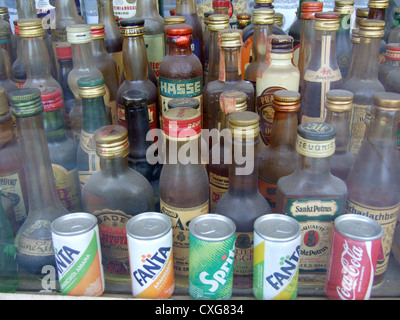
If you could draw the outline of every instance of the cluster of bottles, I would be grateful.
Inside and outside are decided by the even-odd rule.
[[[306,280],[323,279],[327,269],[334,218],[345,213],[362,214],[378,221],[385,229],[382,252],[376,272],[375,283],[381,282],[387,269],[400,203],[398,134],[400,115],[400,44],[392,41],[399,33],[395,18],[385,25],[385,12],[393,0],[370,0],[367,8],[356,8],[357,18],[353,26],[354,0],[336,0],[334,12],[323,12],[323,2],[300,0],[297,18],[287,34],[281,27],[283,17],[274,11],[273,0],[255,0],[252,14],[238,11],[233,24],[230,0],[213,0],[213,11],[204,14],[202,27],[194,0],[178,0],[173,15],[163,18],[158,13],[156,0],[138,0],[135,17],[116,20],[111,0],[98,0],[98,23],[88,24],[79,16],[74,0],[55,0],[55,26],[48,35],[37,15],[34,0],[20,0],[12,35],[5,8],[0,9],[0,37],[9,37],[0,44],[0,189],[2,193],[0,205],[0,291],[14,291],[18,288],[17,268],[40,276],[43,266],[55,264],[50,227],[51,222],[61,215],[83,211],[94,214],[98,218],[106,280],[130,282],[127,243],[119,240],[130,217],[142,212],[159,211],[172,218],[176,286],[187,286],[188,277],[189,223],[194,217],[211,212],[229,216],[236,224],[234,289],[251,289],[253,268],[253,223],[259,216],[270,213],[285,213],[297,219],[303,228],[300,269]]]

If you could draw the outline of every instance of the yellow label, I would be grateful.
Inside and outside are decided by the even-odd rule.
[[[56,164],[52,164],[53,171],[55,179],[57,192],[60,200],[66,209],[71,212],[78,212],[82,210],[81,200],[80,196],[81,192],[79,185],[79,180],[77,170],[78,169],[74,169],[69,171],[63,167]]]
[[[229,184],[229,178],[218,175],[210,171],[209,175],[209,179],[210,201],[210,212],[214,212],[215,207],[217,203],[223,195],[227,192]]]
[[[367,109],[371,107],[370,105],[363,105],[353,104],[353,109],[350,124],[350,137],[349,144],[350,152],[355,156],[357,155],[363,141],[366,129],[365,118],[367,113]]]

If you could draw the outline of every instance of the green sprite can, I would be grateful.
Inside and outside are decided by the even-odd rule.
[[[189,293],[192,298],[198,300],[204,300],[208,299],[215,300],[226,300],[230,298],[232,294],[234,254],[234,248],[236,225],[230,218],[217,214],[207,214],[198,216],[191,221],[189,227],[190,234],[189,237]]]

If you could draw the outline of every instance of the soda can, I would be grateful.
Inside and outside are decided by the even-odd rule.
[[[325,286],[325,291],[328,298],[336,300],[369,300],[374,280],[375,269],[378,257],[381,252],[381,241],[384,231],[380,224],[374,220],[370,218],[356,214],[345,214],[335,219],[330,256]]]
[[[130,271],[132,291],[133,296],[138,298],[159,299],[169,298],[173,293],[175,288],[173,266],[172,231],[172,224],[170,218],[160,213],[154,212],[144,212],[133,217],[127,222],[126,227],[128,243]]]
[[[51,225],[52,237],[55,255],[57,271],[60,284],[61,293],[64,295],[83,296],[98,296],[102,294],[104,290],[104,275],[103,271],[99,232],[97,224],[97,219],[93,214],[79,212],[65,215],[60,217],[53,221]]]
[[[189,225],[189,293],[192,298],[198,300],[226,300],[230,298],[232,294],[234,254],[234,248],[236,225],[230,218],[217,214],[207,214],[198,216],[191,221]]]
[[[291,300],[297,297],[301,236],[301,228],[299,223],[292,217],[282,214],[269,214],[258,217],[254,223],[254,230],[253,293],[257,300]]]

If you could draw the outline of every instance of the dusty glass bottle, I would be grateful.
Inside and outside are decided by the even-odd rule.
[[[338,90],[331,90],[327,92],[325,106],[327,110],[327,114],[325,122],[330,124],[336,129],[335,148],[335,152],[331,157],[330,165],[331,173],[346,182],[348,174],[354,162],[354,155],[349,151],[350,129],[350,121],[353,109],[353,93],[346,90],[336,89]]]
[[[166,30],[167,26],[177,24],[183,24],[186,22],[186,18],[183,16],[169,16],[164,18],[164,36],[165,50],[164,54],[167,55],[169,51],[169,47],[167,43]]]
[[[261,130],[260,135],[265,145],[269,144],[271,137],[271,130],[274,117],[273,98],[274,92],[283,89],[297,91],[299,90],[300,73],[297,67],[294,66],[292,62],[293,56],[293,39],[291,36],[283,35],[271,35],[270,64],[257,79],[256,84],[256,109],[260,117],[260,124]]]
[[[11,106],[12,113],[16,118],[17,128],[25,172],[29,203],[29,209],[28,216],[16,235],[15,241],[17,248],[17,260],[20,267],[30,273],[40,275],[44,266],[55,266],[55,259],[50,227],[51,222],[62,215],[70,213],[63,206],[59,200],[52,171],[46,137],[43,124],[43,107],[40,90],[36,88],[25,88],[8,93]]]
[[[62,88],[64,95],[64,104],[65,110],[67,117],[67,123],[69,127],[69,115],[75,102],[75,98],[68,84],[68,74],[72,71],[73,67],[72,54],[72,50],[71,45],[67,44],[68,45],[60,45],[56,47],[56,53],[59,66],[58,79],[57,79]]]
[[[255,220],[260,216],[266,214],[271,213],[271,209],[268,203],[258,190],[258,173],[257,152],[260,141],[259,134],[259,115],[254,112],[245,111],[231,113],[228,117],[229,128],[231,131],[230,149],[232,153],[232,163],[229,168],[229,185],[228,190],[221,198],[218,202],[215,208],[215,213],[224,215],[229,217],[236,223],[235,258],[233,277],[233,287],[237,289],[245,289],[252,288],[253,278],[253,225]]]
[[[301,107],[300,111],[301,115],[300,122],[324,121],[326,116],[325,103],[326,92],[332,89],[338,89],[342,83],[342,78],[335,54],[335,42],[336,32],[339,28],[339,22],[340,14],[336,12],[316,12],[314,24],[315,32],[314,48],[308,64],[305,70],[303,81],[301,83]]]
[[[282,177],[293,173],[296,168],[298,154],[296,151],[296,143],[298,120],[298,112],[300,108],[300,95],[297,91],[289,90],[278,90],[273,93],[273,102],[272,106],[274,110],[274,116],[271,129],[270,142],[260,153],[258,158],[259,164],[259,169],[258,187],[259,191],[268,202],[271,208],[272,212],[276,213],[276,193],[278,180]]]
[[[290,175],[279,179],[277,191],[277,212],[284,213],[298,220],[302,228],[302,238],[300,250],[300,278],[306,282],[311,281],[317,285],[325,284],[326,271],[328,266],[334,219],[344,213],[347,193],[346,184],[340,179],[332,175],[330,171],[330,157],[335,151],[335,128],[329,124],[318,122],[310,122],[299,125],[296,145],[296,149],[299,154],[296,170]]]
[[[384,33],[384,21],[371,19],[364,19],[359,22],[360,25],[358,34],[360,39],[357,58],[353,76],[345,81],[341,88],[350,91],[354,94],[353,105],[353,113],[350,125],[350,151],[355,155],[357,154],[365,134],[365,130],[366,126],[364,120],[371,107],[372,97],[375,92],[380,92],[385,91],[383,86],[378,79],[379,57],[379,51],[380,41]]]
[[[173,248],[175,279],[175,284],[179,287],[188,288],[188,276],[189,272],[188,268],[189,236],[189,224],[192,219],[199,215],[208,213],[209,209],[209,192],[207,171],[200,158],[201,116],[200,111],[192,108],[175,108],[166,111],[163,116],[163,128],[165,136],[164,141],[166,153],[163,155],[165,160],[160,177],[160,211],[170,217],[172,221],[173,235]]]
[[[220,108],[219,102],[221,93],[228,90],[237,90],[245,92],[248,98],[247,103],[247,110],[254,111],[255,98],[254,97],[254,88],[252,84],[242,79],[241,76],[240,59],[242,44],[241,34],[238,30],[230,29],[228,30],[220,31],[220,49],[221,53],[219,75],[219,79],[209,82],[205,87],[204,98],[203,121],[203,128],[210,129],[217,128],[217,118]]]
[[[93,137],[96,144],[96,152],[100,160],[100,170],[89,178],[83,187],[82,196],[85,211],[94,214],[98,221],[103,262],[106,279],[113,281],[122,281],[130,283],[129,268],[129,257],[125,226],[129,219],[138,213],[154,211],[154,198],[151,186],[144,176],[129,167],[127,156],[129,152],[128,132],[126,128],[116,125],[103,126],[96,130]]]
[[[26,69],[24,63],[24,55],[22,38],[19,35],[19,33],[18,20],[14,20],[14,31],[16,39],[17,45],[16,55],[16,59],[12,65],[12,79],[18,88],[22,88],[25,82],[27,77],[26,73]]]
[[[386,46],[386,50],[384,58],[385,58],[384,61],[379,64],[378,73],[378,79],[384,87],[386,91],[390,91],[386,86],[386,78],[389,72],[393,70],[398,68],[400,59],[400,44],[398,43],[388,43]]]
[[[398,178],[400,173],[397,145],[397,138],[400,112],[400,94],[388,92],[379,92],[374,94],[372,103],[371,120],[357,157],[347,179],[348,193],[348,198],[346,206],[346,213],[368,216],[381,224],[384,229],[384,235],[382,241],[383,254],[379,256],[375,272],[374,284],[382,283],[387,267],[390,254],[393,235],[400,209],[400,191]]]
[[[63,101],[59,89],[53,88],[47,88],[41,94],[44,111],[43,115],[44,125],[49,153],[56,185],[57,192],[61,202],[68,211],[73,212],[82,212],[81,194],[81,190],[79,182],[77,166],[77,145],[76,141],[68,137],[66,123],[63,113]]]

